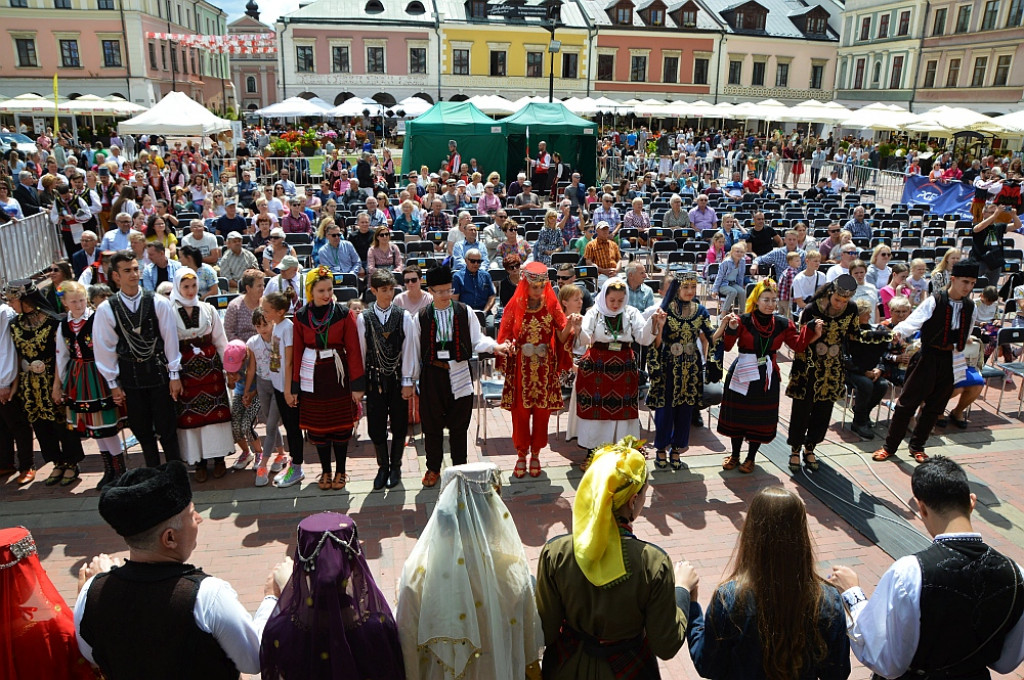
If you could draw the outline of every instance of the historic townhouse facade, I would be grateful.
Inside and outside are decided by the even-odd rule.
[[[849,0],[843,16],[842,43],[838,51],[838,67],[835,98],[842,103],[854,106],[882,100],[909,108],[913,103],[916,79],[921,69],[921,40],[925,32],[928,0],[912,0],[908,2],[895,2],[891,0]]]
[[[1024,92],[1024,0],[976,0],[972,2],[937,1],[932,0],[920,52],[920,68],[915,74],[916,94],[913,110],[920,111],[942,104],[968,107],[986,114],[1000,114],[1020,110]]]
[[[230,56],[231,75],[237,95],[240,109],[244,111],[250,111],[265,107],[277,101],[278,82],[277,77],[278,53],[237,53]],[[236,35],[274,34],[274,30],[259,20],[260,14],[258,6],[253,0],[248,1],[245,14],[228,25],[228,34]]]
[[[52,93],[52,78],[55,73],[59,76],[61,96],[93,94],[103,96],[116,94],[140,104],[150,106],[171,90],[182,90],[198,101],[217,107],[234,105],[234,89],[230,81],[227,57],[184,47],[172,41],[147,39],[147,32],[179,34],[222,34],[226,32],[226,13],[204,0],[8,0],[0,9],[0,29],[7,34],[0,42],[0,96],[15,96],[29,91],[48,96]]]

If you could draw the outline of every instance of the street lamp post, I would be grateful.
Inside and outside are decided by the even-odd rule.
[[[549,55],[549,103],[553,103],[554,75],[554,63],[555,55],[559,53],[561,46],[561,42],[554,39],[557,25],[560,19],[562,0],[546,0],[545,5],[546,12],[547,28],[551,34],[551,38],[548,49]]]

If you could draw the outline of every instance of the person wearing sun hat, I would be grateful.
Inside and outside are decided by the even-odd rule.
[[[803,350],[795,354],[786,394],[793,400],[787,442],[791,449],[789,467],[794,473],[800,469],[800,455],[802,446],[804,465],[814,472],[819,466],[814,451],[816,446],[823,441],[831,420],[832,408],[838,400],[846,395],[846,368],[847,340],[854,339],[865,344],[887,344],[892,339],[889,329],[860,329],[858,307],[852,298],[858,287],[856,279],[849,274],[842,274],[829,283],[820,287],[802,311],[799,319],[801,326],[810,326],[820,321],[821,335]]]
[[[674,564],[664,550],[633,535],[633,524],[643,510],[649,485],[646,459],[638,449],[643,443],[629,436],[618,443],[598,448],[578,487],[572,507],[572,533],[549,540],[540,553],[537,577],[537,603],[544,634],[544,677],[549,680],[594,680],[618,677],[623,668],[631,670],[630,678],[659,678],[657,658],[670,659],[679,651],[685,640],[690,600],[697,597],[698,576],[688,561]]]
[[[903,390],[897,402],[884,445],[872,455],[875,461],[883,461],[894,456],[908,429],[910,420],[921,405],[909,444],[910,455],[919,463],[928,459],[924,446],[931,431],[949,399],[956,382],[964,379],[966,368],[963,352],[976,321],[977,310],[970,296],[979,275],[979,264],[973,261],[962,261],[953,266],[949,285],[923,301],[907,319],[895,326],[893,336],[905,340],[920,330],[921,349],[910,361]]]
[[[448,428],[452,465],[467,463],[467,435],[472,413],[473,391],[469,362],[474,352],[493,352],[501,357],[508,349],[482,333],[477,316],[463,303],[452,300],[452,271],[447,265],[428,270],[426,277],[428,289],[432,296],[432,302],[421,310],[415,317],[408,351],[403,354],[403,361],[414,362],[413,380],[419,379],[420,393],[425,396],[420,405],[427,469],[423,478],[423,487],[433,487],[439,482],[443,455],[444,430]]]
[[[270,278],[265,287],[264,296],[276,292],[280,292],[286,295],[291,301],[292,306],[290,311],[294,313],[306,302],[305,294],[306,288],[299,271],[299,261],[294,255],[285,255],[280,262],[280,273]]]
[[[188,563],[197,545],[202,518],[194,508],[187,467],[178,460],[155,467],[130,470],[101,492],[98,508],[101,517],[128,544],[129,556],[123,566],[116,566],[103,554],[81,569],[79,579],[86,579],[75,606],[75,626],[81,655],[98,666],[107,678],[178,678],[237,679],[240,673],[258,674],[261,633],[281,594],[278,580],[268,577],[264,586],[264,598],[254,616],[250,616],[229,584]],[[274,571],[290,570],[290,565],[278,565]]]
[[[531,452],[529,471],[531,478],[541,475],[540,451],[547,443],[549,417],[552,411],[560,411],[563,407],[560,383],[560,373],[571,369],[573,339],[582,324],[582,316],[576,313],[566,318],[550,282],[546,265],[539,262],[531,262],[523,267],[515,293],[505,307],[497,339],[499,343],[509,343],[510,351],[503,363],[503,370],[507,377],[503,389],[501,407],[512,414],[512,438],[518,457],[512,476],[522,478],[527,472],[526,453]]]

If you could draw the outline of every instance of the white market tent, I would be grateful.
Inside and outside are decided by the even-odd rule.
[[[369,98],[365,99],[357,97],[352,97],[341,104],[327,111],[326,114],[335,117],[363,117],[367,115],[367,110],[369,116],[374,117],[383,116],[384,106]]]
[[[53,98],[45,98],[32,93],[26,93],[4,101],[0,103],[0,113],[18,113],[53,114],[54,110],[54,103]],[[63,98],[60,102],[67,102]]]
[[[118,123],[118,134],[148,134],[186,136],[203,136],[231,129],[231,121],[220,118],[182,92],[173,91],[167,94],[149,110],[128,120]]]
[[[416,118],[432,108],[432,104],[416,96],[411,96],[403,99],[392,109],[396,111],[400,110],[404,112],[406,118]]]
[[[996,117],[991,120],[1009,131],[1020,132],[1024,132],[1024,110],[1014,112]]]
[[[1004,128],[991,118],[981,113],[961,107],[938,106],[919,115],[920,122],[933,123],[949,131],[974,131],[996,133],[1003,132]]]
[[[266,118],[322,117],[327,116],[327,111],[311,101],[300,97],[291,97],[285,100],[257,110],[253,113]]]
[[[512,101],[498,95],[476,95],[467,100],[484,113],[491,116],[508,116],[517,111]]]

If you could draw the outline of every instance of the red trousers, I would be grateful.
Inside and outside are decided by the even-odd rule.
[[[517,453],[525,453],[529,451],[537,455],[546,444],[548,439],[548,421],[551,413],[550,409],[536,408],[526,408],[517,404],[511,409],[512,421],[512,435],[513,443]],[[531,416],[532,418],[532,431],[531,428]]]

